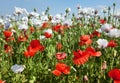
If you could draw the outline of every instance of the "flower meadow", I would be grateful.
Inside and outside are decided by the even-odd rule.
[[[0,83],[120,83],[120,41],[120,11],[116,9],[116,5],[114,2],[112,7],[104,7],[99,11],[93,8],[87,7],[84,8],[78,5],[76,9],[78,10],[77,14],[71,14],[71,9],[69,8],[65,9],[65,14],[57,14],[53,16],[48,12],[50,11],[49,6],[43,13],[39,14],[35,8],[32,12],[28,12],[25,8],[15,7],[13,15],[1,16],[0,21],[0,49],[1,47],[0,54]]]

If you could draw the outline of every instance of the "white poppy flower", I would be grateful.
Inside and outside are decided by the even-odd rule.
[[[11,27],[13,27],[13,26],[10,22],[6,21],[5,24],[4,28],[7,29]]]
[[[28,11],[24,8],[23,7],[23,12],[25,15],[29,15]]]
[[[43,32],[48,32],[46,33],[52,34],[52,29],[46,29],[48,30],[44,30]]]
[[[56,14],[53,19],[57,19],[55,20],[60,19],[62,18],[62,15],[58,14]]]
[[[105,39],[99,39],[97,40],[98,48],[106,48],[108,44],[108,41]]]
[[[14,73],[17,73],[22,72],[25,68],[25,66],[24,65],[20,65],[16,64],[12,66],[11,69]]]
[[[28,29],[28,25],[24,24],[19,24],[18,29],[22,29],[20,30],[24,29],[27,30]]]
[[[42,25],[42,24],[41,20],[34,18],[32,19],[30,19],[32,25],[36,26],[37,27],[41,27]]]
[[[63,21],[63,25],[66,25],[71,26],[72,24],[72,23],[71,19],[67,19]]]
[[[19,7],[15,7],[15,11],[14,12],[17,16],[19,14],[23,14],[23,9]]]
[[[78,14],[84,14],[84,13],[83,9],[78,9]]]
[[[99,8],[100,8],[102,13],[107,13],[108,11],[108,7],[104,6],[99,6]]]
[[[22,21],[28,21],[28,17],[22,17]]]
[[[48,21],[48,16],[46,15],[42,16],[41,15],[41,20],[44,21]]]
[[[65,18],[61,15],[60,14],[56,14],[53,18],[51,22],[54,24],[62,22]]]
[[[4,25],[4,20],[2,19],[0,19],[0,25]]]
[[[102,30],[100,29],[95,30],[98,31],[100,33],[102,33]]]
[[[39,37],[41,41],[42,40],[46,38],[44,35],[40,35]]]
[[[110,32],[106,34],[110,37],[114,37],[116,38],[120,37],[120,30],[115,28],[116,29],[112,29],[109,31]]]
[[[84,8],[84,10],[85,14],[89,15],[93,15],[95,10],[95,9],[88,7],[89,8]]]
[[[41,14],[42,15],[44,16],[45,14],[44,10]]]
[[[34,17],[39,17],[41,15],[35,12],[30,12],[29,14]]]
[[[103,32],[108,32],[112,29],[112,25],[111,24],[107,24],[107,23],[101,26],[102,33]]]

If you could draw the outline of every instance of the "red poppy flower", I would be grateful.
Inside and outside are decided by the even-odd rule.
[[[70,72],[70,67],[68,66],[66,66],[64,70],[62,72],[65,74],[69,74]]]
[[[10,45],[5,44],[4,47],[6,53],[11,52],[12,51],[12,47],[8,46]]]
[[[36,30],[35,29],[34,27],[30,27],[30,33],[32,33]]]
[[[57,54],[56,52],[56,57],[58,60],[62,60],[66,58],[66,53],[62,52],[58,52]]]
[[[56,69],[65,74],[69,74],[70,72],[70,67],[63,63],[57,63],[56,65]]]
[[[46,22],[45,21],[42,25],[42,28],[47,28],[48,27],[48,23]]]
[[[88,35],[82,35],[80,38],[81,41],[85,41],[90,39],[90,36]]]
[[[60,76],[62,73],[58,70],[56,69],[52,71],[53,74],[57,76]]]
[[[23,42],[27,40],[29,38],[21,35],[18,37],[18,41],[21,42]]]
[[[80,46],[85,45],[90,45],[92,42],[92,40],[91,40],[89,35],[84,35],[80,37],[80,41],[79,44]]]
[[[114,81],[114,83],[120,83],[120,81]]]
[[[30,57],[34,56],[37,51],[43,51],[44,50],[44,46],[40,44],[40,41],[38,40],[32,40],[30,43],[30,47],[29,45],[27,51],[24,52],[24,54],[26,57]]]
[[[7,42],[15,40],[14,37],[10,36],[12,37],[6,37],[5,40]]]
[[[44,34],[46,38],[51,38],[52,36],[52,34],[47,32],[44,33]]]
[[[58,50],[61,50],[62,48],[62,44],[61,43],[57,43],[56,46]]]
[[[79,65],[81,65],[88,61],[89,57],[89,53],[85,51],[78,50],[73,52],[74,56],[73,60],[74,64]]]
[[[0,83],[5,83],[5,81],[1,80],[0,79]]]
[[[53,30],[57,32],[61,32],[59,33],[64,34],[64,29],[66,28],[62,25],[58,24],[55,26],[53,26]]]
[[[114,83],[120,83],[120,69],[113,69],[108,72],[108,76],[111,77],[114,81]]]
[[[10,31],[4,31],[4,36],[7,38],[12,36],[12,32]]]
[[[66,66],[66,64],[62,63],[57,63],[56,65],[56,69],[62,72],[65,68]]]
[[[42,44],[39,49],[39,51],[42,51],[40,52],[44,51],[45,48]]]
[[[88,47],[87,49],[86,47],[86,52],[87,52],[92,56],[97,56],[97,57],[101,56],[101,52],[99,50],[97,53],[93,47]]]
[[[59,31],[61,27],[61,25],[59,24],[55,25],[57,26],[53,26],[53,30],[57,32],[59,32]]]
[[[100,37],[102,35],[97,31],[96,30],[91,34],[94,36]]]
[[[62,73],[67,74],[71,73],[70,72],[70,67],[63,63],[57,63],[56,65],[56,69],[52,71],[53,74],[57,76],[60,76],[61,74]],[[61,72],[61,73],[60,73],[60,72]]]
[[[6,42],[8,42],[15,39],[14,38],[13,36],[12,38],[12,34],[14,34],[10,31],[7,31],[7,30],[3,32],[5,37]]]
[[[106,20],[102,19],[100,19],[100,24],[105,24],[106,22]]]
[[[35,55],[36,51],[34,49],[33,50],[31,46],[28,46],[27,52],[26,50],[24,53],[24,55],[27,57],[33,57]]]
[[[30,46],[33,47],[31,48],[37,51],[39,51],[42,45],[41,45],[39,40],[33,40],[30,42]]]
[[[107,46],[110,47],[116,47],[117,45],[117,44],[114,40],[110,40],[112,41],[109,41]]]
[[[92,34],[90,34],[90,38],[93,38],[95,36]]]

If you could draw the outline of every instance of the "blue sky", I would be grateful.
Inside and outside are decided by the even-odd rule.
[[[115,2],[118,4],[116,5],[120,5],[120,0],[1,0],[0,3],[0,15],[11,14],[12,14],[12,13],[14,10],[15,5],[17,7],[25,8],[29,11],[33,11],[34,7],[35,8],[39,11],[37,12],[41,12],[45,10],[47,6],[48,7],[49,5],[50,9],[50,13],[54,15],[55,14],[59,13],[63,13],[64,12],[66,8],[70,7],[71,8],[71,12],[75,12],[75,14],[77,10],[76,7],[78,4],[82,6],[83,7],[91,7],[98,8],[98,6],[103,6],[107,5],[108,6],[113,6],[111,5]]]

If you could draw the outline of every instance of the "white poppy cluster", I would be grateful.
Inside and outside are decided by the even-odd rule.
[[[90,7],[85,7],[87,8],[82,8],[78,9],[78,13],[80,14],[89,15],[94,15],[95,9]]]
[[[103,24],[100,29],[96,30],[99,32],[101,32],[99,33],[105,32],[105,33],[107,36],[116,38],[120,37],[120,30],[116,28],[113,28],[111,24],[109,24],[105,23],[107,24]]]

